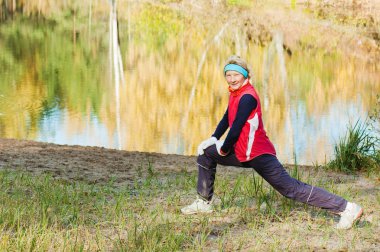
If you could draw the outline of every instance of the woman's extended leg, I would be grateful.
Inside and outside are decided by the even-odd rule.
[[[363,208],[354,203],[347,201],[341,197],[331,193],[323,189],[309,185],[291,177],[289,175],[274,155],[262,155],[248,162],[248,165],[252,167],[271,185],[284,196],[298,201],[329,210],[340,215],[341,217],[339,222],[335,227],[339,229],[347,229],[351,228],[354,222],[360,218],[363,213]]]
[[[253,167],[266,181],[285,197],[314,206],[329,210],[335,213],[339,213],[344,211],[348,202],[341,197],[331,193],[321,188],[309,185],[291,177],[283,167],[276,157],[272,155],[262,155],[248,162],[249,166]]]

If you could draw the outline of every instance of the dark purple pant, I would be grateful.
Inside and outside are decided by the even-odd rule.
[[[217,164],[228,166],[235,166],[239,167],[252,168],[280,193],[284,196],[288,198],[337,213],[344,211],[347,201],[341,197],[328,192],[323,189],[309,185],[291,177],[289,175],[275,156],[267,154],[259,156],[248,162],[240,162],[236,157],[234,153],[231,153],[226,156],[220,156],[217,151],[215,145],[213,145],[204,150],[204,154],[199,156],[197,160],[199,171],[197,189],[199,195],[206,200],[211,200],[214,192],[214,183]]]

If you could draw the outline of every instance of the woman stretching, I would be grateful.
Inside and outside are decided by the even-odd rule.
[[[197,162],[198,166],[198,180],[197,187],[198,197],[192,204],[181,209],[183,214],[212,213],[212,200],[214,189],[214,183],[217,164],[240,167],[252,168],[280,193],[284,196],[291,199],[328,210],[341,216],[340,220],[336,227],[340,229],[348,229],[352,227],[353,223],[361,217],[363,210],[359,205],[350,202],[321,188],[309,185],[290,177],[277,158],[275,149],[266,134],[263,124],[260,100],[256,91],[249,81],[250,73],[246,62],[237,56],[231,56],[227,61],[224,67],[224,74],[229,87],[230,94],[228,107],[211,138],[204,141],[199,145]],[[224,141],[219,140],[229,127],[230,129]]]

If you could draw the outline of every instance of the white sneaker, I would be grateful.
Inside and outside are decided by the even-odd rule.
[[[341,213],[341,217],[339,222],[336,226],[337,229],[350,229],[355,222],[356,221],[360,218],[363,213],[363,208],[358,205],[354,203],[348,202],[346,207],[344,211]]]
[[[204,213],[210,213],[213,211],[211,201],[206,201],[200,198],[197,198],[192,204],[185,207],[181,209],[181,212],[184,214],[191,215],[189,214]]]

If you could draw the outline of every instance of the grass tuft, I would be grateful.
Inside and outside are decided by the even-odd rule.
[[[368,123],[363,123],[358,120],[353,126],[351,125],[349,126],[347,134],[336,144],[334,150],[335,158],[328,163],[327,166],[329,168],[336,171],[340,171],[348,173],[354,173],[358,171],[380,170],[380,161],[379,156],[378,143],[379,139],[374,136],[368,129]]]

